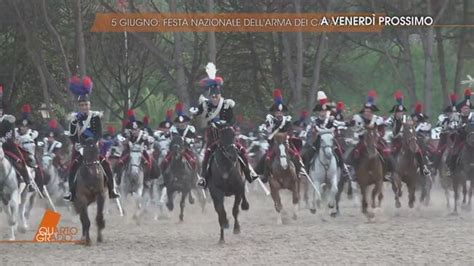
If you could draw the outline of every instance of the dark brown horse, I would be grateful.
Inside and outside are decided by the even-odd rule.
[[[295,166],[290,157],[288,142],[286,133],[277,133],[274,137],[274,144],[272,150],[274,160],[271,164],[271,172],[269,180],[270,190],[278,216],[277,223],[282,225],[282,220],[281,211],[283,207],[281,201],[279,190],[282,189],[287,189],[292,191],[292,201],[294,208],[293,219],[297,219],[297,212],[300,196],[300,185]]]
[[[230,196],[234,196],[234,202],[232,211],[234,219],[234,234],[240,234],[240,225],[238,220],[239,206],[244,210],[249,210],[249,204],[245,195],[245,180],[242,167],[239,158],[237,150],[235,146],[235,133],[232,127],[224,127],[219,130],[219,138],[217,147],[210,159],[210,170],[208,182],[208,187],[217,213],[220,226],[220,244],[224,244],[224,229],[229,228],[229,223],[224,205],[224,198]]]
[[[90,220],[88,214],[88,206],[94,202],[97,204],[97,210],[96,221],[98,229],[97,242],[103,242],[102,231],[105,227],[105,221],[103,215],[106,188],[105,183],[105,175],[99,161],[99,150],[96,141],[92,138],[88,138],[83,146],[83,155],[82,164],[76,176],[75,198],[73,203],[76,211],[80,216],[82,227],[82,239],[86,245],[90,245],[91,243],[89,232],[90,226]]]
[[[454,197],[454,213],[457,213],[458,202],[459,196],[459,186],[463,186],[463,203],[466,204],[467,203],[466,207],[469,211],[472,207],[472,201],[474,178],[473,171],[474,173],[474,123],[472,122],[465,126],[465,132],[466,136],[464,141],[464,145],[461,150],[457,159],[456,163],[455,170],[452,176],[453,181]],[[467,181],[470,181],[469,196],[467,197],[468,192],[467,185]]]
[[[402,141],[401,148],[396,161],[396,166],[392,186],[395,196],[395,204],[397,208],[401,208],[400,198],[402,194],[402,182],[406,184],[408,191],[409,207],[413,209],[415,200],[415,191],[418,179],[419,179],[418,168],[416,157],[419,147],[417,141],[417,136],[412,124],[404,123],[403,126],[402,137],[401,135]]]
[[[369,185],[374,185],[372,192],[372,208],[376,208],[376,196],[378,196],[378,204],[379,208],[383,197],[382,191],[383,187],[383,163],[380,154],[377,149],[377,144],[379,140],[379,136],[376,127],[367,126],[365,136],[364,134],[363,140],[365,148],[365,152],[359,156],[361,157],[355,169],[357,181],[360,187],[362,196],[362,213],[366,215],[369,219],[374,217],[374,213],[368,211],[367,192]]]

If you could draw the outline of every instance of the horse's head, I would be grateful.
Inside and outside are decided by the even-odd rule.
[[[416,153],[418,149],[417,138],[416,131],[415,131],[413,123],[405,123],[403,124],[402,143],[402,148],[412,153]]]
[[[379,139],[379,135],[375,126],[365,126],[366,132],[364,136],[364,144],[366,148],[369,158],[373,158],[377,156],[377,144]]]
[[[288,142],[288,138],[287,133],[276,133],[274,137],[274,144],[275,144],[273,148],[274,149],[274,153],[278,155],[280,164],[283,169],[287,169],[288,167],[288,160],[287,152]]]
[[[235,136],[236,136],[235,132],[233,128],[229,126],[228,126],[221,128],[219,131],[219,144],[222,146],[230,146],[234,144],[235,142]]]
[[[45,152],[42,157],[41,164],[42,162],[42,168],[44,169],[48,169],[52,164],[53,159],[53,155],[49,153]]]
[[[131,174],[135,176],[137,176],[139,173],[141,169],[141,165],[143,150],[143,146],[144,145],[136,143],[138,144],[133,144],[130,149],[130,153],[129,168]]]
[[[172,134],[172,139],[170,143],[170,150],[173,155],[173,156],[175,159],[181,157],[181,156],[185,149],[185,143],[183,139],[180,135],[176,134]]]
[[[238,159],[238,155],[237,151],[235,147],[235,136],[236,138],[235,132],[233,128],[229,126],[228,126],[221,128],[219,131],[219,146],[222,151],[224,155],[229,161],[234,162]]]
[[[330,129],[327,129],[319,130],[318,133],[320,137],[320,149],[324,155],[324,156],[327,160],[331,159],[333,155],[334,141],[334,128]]]
[[[99,158],[99,149],[97,141],[93,138],[88,138],[84,143],[82,146],[83,148],[83,157],[85,164],[91,164],[97,162]]]
[[[28,156],[32,159],[30,160],[35,160],[36,146],[36,145],[33,138],[28,134],[26,134],[19,137],[19,144],[22,149],[27,152]]]

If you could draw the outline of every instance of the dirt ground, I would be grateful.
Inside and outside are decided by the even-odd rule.
[[[241,214],[240,219],[242,228],[241,235],[233,235],[231,229],[226,231],[226,244],[217,245],[219,230],[216,214],[211,203],[203,214],[198,204],[186,205],[184,222],[178,222],[178,214],[176,210],[167,218],[154,219],[151,213],[144,215],[139,226],[130,216],[119,217],[113,208],[106,217],[105,243],[95,243],[95,224],[92,228],[93,244],[90,248],[74,244],[37,244],[33,243],[15,244],[10,243],[0,244],[0,265],[49,264],[82,264],[86,263],[129,264],[229,265],[336,264],[366,263],[371,264],[412,264],[416,263],[457,264],[474,264],[474,215],[470,212],[462,211],[455,217],[446,207],[444,196],[438,189],[433,190],[431,206],[418,206],[413,209],[408,209],[406,195],[404,194],[402,209],[396,210],[394,206],[393,193],[386,188],[385,198],[381,209],[377,210],[375,220],[370,222],[362,215],[358,204],[343,197],[341,204],[341,215],[333,219],[323,210],[314,215],[302,207],[297,220],[285,219],[286,223],[282,225],[276,225],[276,216],[271,198],[254,192],[249,193],[250,210]],[[34,211],[31,223],[31,229],[25,234],[17,234],[17,239],[32,239],[44,211],[38,207]],[[62,208],[61,226],[80,226],[79,218]],[[4,213],[0,213],[0,236],[5,240],[8,236]],[[285,193],[283,203],[290,212],[291,204],[289,194]],[[232,228],[233,224],[229,205],[232,201],[229,197],[226,202],[228,215]]]

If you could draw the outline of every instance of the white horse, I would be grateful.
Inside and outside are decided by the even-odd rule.
[[[55,155],[53,151],[56,148],[62,148],[62,143],[55,141],[49,145],[46,139],[38,144],[43,147],[43,155],[41,161],[42,168],[44,172],[45,178],[46,188],[48,192],[49,196],[57,202],[62,199],[62,195],[63,195],[65,191],[61,191],[61,180],[58,169],[54,166],[53,162]]]
[[[138,218],[141,213],[141,211],[143,204],[143,198],[142,198],[144,187],[144,173],[142,163],[143,144],[132,144],[130,148],[129,158],[128,163],[122,173],[121,182],[121,194],[124,200],[130,193],[135,200],[137,209],[133,217]]]
[[[314,157],[310,165],[309,174],[312,181],[319,192],[324,193],[324,187],[328,187],[329,191],[328,200],[328,206],[331,210],[330,215],[334,218],[338,212],[338,199],[337,199],[339,179],[340,179],[340,170],[337,164],[335,155],[333,151],[334,147],[334,136],[333,134],[334,130],[322,129],[318,129],[318,133],[320,140],[320,148],[318,153]],[[316,213],[316,205],[320,208],[321,195],[314,189],[312,205],[310,210],[312,213]]]
[[[2,202],[7,215],[7,222],[10,227],[11,233],[10,240],[15,240],[15,232],[17,225],[18,214],[19,208],[19,192],[16,172],[11,163],[6,158],[2,147],[1,147],[3,143],[0,143],[0,199]]]
[[[20,222],[19,231],[24,233],[29,228],[28,221],[30,213],[33,207],[34,203],[36,199],[36,192],[38,192],[38,188],[35,182],[35,169],[29,166],[26,166],[30,178],[30,182],[34,187],[36,191],[30,192],[26,188],[21,191],[20,216]],[[36,162],[35,157],[36,149],[36,145],[33,138],[30,134],[25,134],[18,137],[20,147],[27,152],[28,160]]]

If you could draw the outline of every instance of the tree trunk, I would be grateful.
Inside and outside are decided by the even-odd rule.
[[[216,43],[215,32],[211,31],[209,32],[208,33],[208,58],[209,62],[212,62],[217,65],[216,60],[216,52],[217,54],[216,47]],[[213,13],[214,11],[214,0],[207,0],[207,9],[208,13]]]
[[[443,99],[443,106],[447,106],[449,103],[449,94],[447,82],[446,71],[445,61],[444,46],[443,42],[442,31],[440,27],[438,27],[434,30],[436,30],[437,50],[439,69],[440,82],[442,91]]]
[[[322,33],[321,33],[318,41],[316,54],[315,59],[315,64],[314,66],[312,80],[309,93],[308,94],[309,99],[308,100],[308,104],[307,106],[308,110],[312,110],[315,105],[317,91],[319,88],[319,82],[320,78],[321,66],[325,48],[327,37],[325,32],[324,32]]]
[[[464,27],[460,29],[460,36],[458,40],[459,41],[458,46],[457,60],[453,88],[456,93],[460,91],[460,84],[463,72],[466,46],[466,33],[468,29]],[[463,25],[468,25],[469,19],[468,17],[469,13],[469,2],[473,0],[463,0]]]
[[[294,107],[293,112],[299,112],[299,109],[306,105],[302,101],[302,94],[303,72],[303,55],[304,51],[303,42],[303,32],[296,32],[296,72],[295,87],[293,103],[294,103]],[[301,0],[295,0],[294,5],[295,3],[295,10],[297,14],[301,14]]]
[[[86,75],[86,57],[85,44],[83,30],[81,4],[81,0],[74,0],[73,5],[73,11],[75,20],[76,46],[78,63],[78,67],[79,75],[82,76]]]
[[[189,93],[187,89],[187,85],[182,54],[183,52],[183,48],[181,36],[181,33],[177,32],[173,32],[174,40],[174,57],[176,69],[176,83],[175,83],[178,96],[179,100],[183,102],[188,107],[190,103]],[[177,12],[176,0],[170,0],[170,12],[175,13]]]

